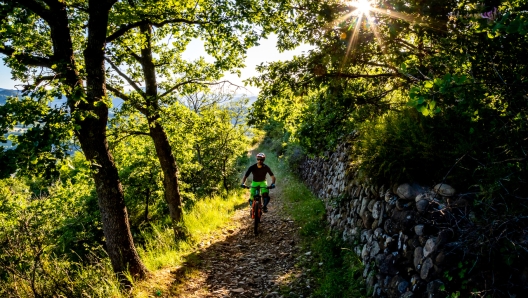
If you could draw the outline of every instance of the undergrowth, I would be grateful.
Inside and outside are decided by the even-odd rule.
[[[363,270],[363,266],[355,253],[346,247],[341,238],[329,230],[325,216],[325,207],[323,202],[315,197],[304,184],[292,175],[285,162],[274,155],[266,153],[268,157],[266,162],[273,170],[277,179],[277,184],[281,185],[283,194],[281,197],[287,202],[284,211],[300,227],[299,232],[301,239],[302,252],[297,264],[311,280],[315,281],[311,288],[306,290],[310,297],[367,297],[367,292],[361,274]],[[285,288],[280,290],[285,297],[290,297],[289,290]]]
[[[161,291],[157,280],[150,279],[135,283],[131,281],[134,290],[128,294],[115,275],[102,245],[89,240],[97,238],[101,224],[91,218],[98,217],[90,212],[94,197],[89,186],[84,187],[66,182],[55,185],[43,196],[35,197],[25,184],[15,179],[0,180],[0,297],[130,297],[150,297]],[[177,267],[189,262],[197,244],[208,240],[219,228],[226,226],[236,208],[245,202],[241,192],[234,192],[226,197],[217,196],[197,201],[193,206],[186,211],[183,224],[190,236],[185,240],[174,242],[173,228],[158,221],[150,221],[149,228],[142,231],[142,243],[136,245],[143,263],[154,276],[167,267]],[[76,247],[83,248],[74,251]]]
[[[184,226],[187,231],[188,237],[185,241],[174,241],[174,233],[171,227],[161,227],[155,224],[152,225],[153,230],[144,236],[145,240],[145,246],[138,249],[140,256],[146,267],[150,270],[156,270],[163,267],[175,266],[181,264],[182,257],[194,250],[195,244],[207,238],[220,228],[228,223],[237,206],[245,202],[245,198],[238,192],[224,198],[216,197],[201,200],[195,203],[190,211],[184,215]]]

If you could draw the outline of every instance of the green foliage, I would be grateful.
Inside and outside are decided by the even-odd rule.
[[[119,290],[109,262],[103,249],[103,236],[93,188],[90,180],[86,180],[86,173],[61,170],[65,175],[63,182],[57,181],[54,185],[47,188],[45,195],[33,193],[24,179],[14,178],[0,180],[0,253],[0,263],[3,269],[0,278],[0,296],[26,297],[46,295],[65,296],[80,296],[85,295],[102,297],[116,294]],[[96,287],[93,283],[94,279],[101,280],[101,276],[105,277]],[[66,178],[67,174],[72,175],[72,179]]]
[[[498,192],[524,198],[528,174],[525,170],[527,141],[524,137],[528,115],[525,86],[527,67],[518,60],[526,47],[523,10],[526,1],[502,2],[495,8],[471,2],[463,4],[453,2],[425,3],[395,1],[378,5],[380,9],[388,9],[403,16],[394,18],[376,11],[376,37],[363,16],[354,41],[352,36],[360,17],[348,13],[352,8],[343,3],[331,2],[310,6],[293,18],[297,20],[299,30],[306,30],[311,34],[293,34],[288,27],[283,33],[291,34],[300,41],[311,43],[316,47],[306,54],[284,62],[276,62],[260,66],[261,76],[249,81],[263,89],[256,104],[260,107],[251,111],[252,122],[264,129],[285,148],[298,143],[309,154],[319,155],[347,139],[354,139],[353,155],[365,171],[365,175],[378,179],[381,183],[417,180],[429,184],[444,181],[464,187],[477,186],[486,197],[496,196]],[[332,29],[312,25],[337,19]],[[278,118],[272,113],[282,109],[289,111]],[[488,34],[498,34],[493,40]],[[440,26],[448,31],[435,30]],[[414,114],[409,107],[419,112]]]
[[[239,161],[245,156],[248,139],[245,135],[246,127],[243,120],[244,110],[243,103],[227,99],[228,104],[220,104],[214,100],[213,95],[201,95],[200,108],[191,110],[188,102],[177,102],[163,109],[163,124],[172,147],[179,169],[180,190],[185,205],[189,207],[201,198],[215,194],[222,194],[226,191],[232,190],[237,183],[238,175],[245,163]],[[125,198],[133,227],[137,228],[150,220],[156,221],[162,219],[168,210],[163,198],[163,177],[152,139],[148,137],[148,125],[144,116],[134,110],[126,102],[111,121],[110,134],[110,142],[125,190]]]
[[[32,94],[32,97],[9,97],[5,104],[0,106],[0,142],[4,143],[8,140],[3,135],[9,132],[8,139],[13,143],[11,148],[0,148],[0,165],[1,163],[0,177],[5,178],[15,173],[17,169],[19,174],[47,178],[57,177],[58,171],[56,164],[65,157],[73,137],[73,128],[68,115],[64,110],[51,109],[48,105],[56,93],[43,90]],[[15,128],[24,132],[20,133],[11,133]]]

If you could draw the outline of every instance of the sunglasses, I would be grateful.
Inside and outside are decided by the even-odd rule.
[[[263,161],[265,159],[257,159],[257,161]]]

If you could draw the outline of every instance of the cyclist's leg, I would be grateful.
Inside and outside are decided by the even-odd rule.
[[[262,192],[263,200],[263,211],[266,212],[267,212],[267,206],[270,200],[269,191],[269,189],[265,188],[266,186],[267,188],[267,181],[264,181],[263,183],[264,185],[260,187],[265,187],[263,188]]]
[[[260,187],[260,195],[263,196],[266,192],[270,192],[269,191],[266,187],[267,187],[267,182],[265,181],[258,181],[260,182],[253,181],[251,184],[251,197],[252,199],[255,195],[257,190],[255,187]]]
[[[253,181],[252,181],[250,189],[250,197],[248,201],[249,202],[249,206],[252,207],[252,205],[253,199],[256,193],[256,188],[255,188],[258,184]]]

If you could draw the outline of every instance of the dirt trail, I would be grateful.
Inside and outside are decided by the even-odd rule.
[[[250,206],[245,206],[235,212],[230,227],[223,230],[221,234],[204,243],[200,243],[200,250],[190,257],[186,265],[178,270],[170,272],[173,277],[179,276],[178,280],[172,282],[168,297],[280,297],[287,293],[296,297],[303,297],[309,289],[305,281],[301,282],[303,275],[300,270],[294,267],[296,256],[299,249],[296,228],[293,222],[282,212],[283,208],[287,208],[283,202],[280,187],[271,191],[271,201],[269,205],[269,212],[264,214],[262,223],[259,227],[259,236],[255,237],[253,231],[253,222],[250,217]]]

